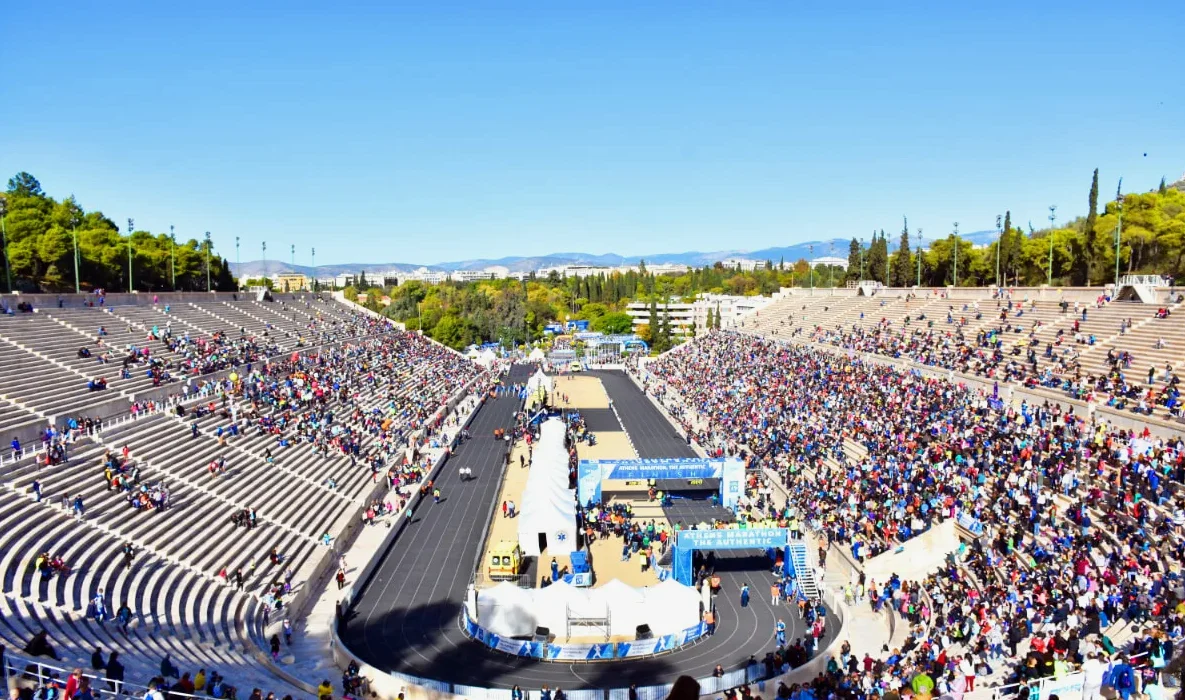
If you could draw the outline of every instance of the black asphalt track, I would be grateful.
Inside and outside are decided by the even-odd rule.
[[[342,641],[353,653],[379,669],[459,684],[505,688],[518,684],[529,690],[547,684],[554,688],[596,688],[653,685],[672,681],[677,675],[708,676],[718,663],[728,670],[742,668],[752,655],[759,659],[774,646],[774,624],[778,617],[786,621],[790,638],[802,634],[803,625],[787,606],[776,612],[770,607],[768,561],[759,553],[718,558],[717,569],[726,582],[717,600],[718,626],[716,634],[686,648],[664,655],[633,661],[590,663],[549,662],[519,658],[496,652],[468,639],[460,629],[461,606],[482,544],[481,535],[498,492],[505,445],[492,439],[493,428],[510,426],[520,402],[515,396],[487,400],[470,424],[471,439],[458,448],[436,481],[442,492],[442,503],[422,502],[402,533],[382,555],[383,561],[357,595],[340,629]],[[656,457],[694,456],[675,430],[629,379],[620,373],[598,371],[640,455]],[[741,580],[751,583],[750,606],[740,608],[739,593]],[[531,368],[514,366],[509,382],[526,381]],[[475,479],[462,483],[456,475],[459,467],[471,467]]]

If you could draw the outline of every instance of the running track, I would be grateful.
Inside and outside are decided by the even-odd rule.
[[[507,688],[517,684],[529,690],[548,684],[553,688],[622,687],[631,684],[650,685],[668,682],[681,673],[703,678],[719,664],[730,670],[743,667],[752,654],[759,659],[773,647],[774,611],[770,608],[765,557],[718,556],[718,569],[726,583],[716,602],[720,620],[716,635],[674,653],[633,661],[574,664],[523,659],[492,651],[468,639],[460,629],[461,604],[482,546],[481,535],[500,487],[499,478],[505,447],[491,438],[494,427],[509,427],[520,404],[516,396],[489,400],[479,409],[470,426],[472,438],[458,448],[437,479],[443,502],[420,504],[412,521],[382,556],[383,561],[357,595],[340,629],[342,642],[356,655],[379,669],[466,685]],[[619,372],[598,372],[640,456],[693,456],[675,430],[629,379]],[[787,622],[789,639],[803,633],[796,614],[783,607],[778,614]],[[739,582],[742,578],[751,584],[751,601],[747,609],[739,606]],[[530,368],[515,365],[508,383],[526,381]],[[474,481],[461,483],[456,474],[462,466],[473,468]]]

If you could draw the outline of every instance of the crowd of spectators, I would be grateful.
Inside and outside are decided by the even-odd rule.
[[[1185,475],[1185,445],[1180,436],[1162,437],[1090,421],[1056,404],[1007,403],[997,388],[980,390],[842,354],[720,331],[649,364],[648,389],[666,403],[692,437],[716,452],[743,455],[754,465],[774,469],[789,495],[786,517],[801,518],[826,543],[845,548],[857,562],[895,548],[938,522],[953,518],[983,534],[922,582],[854,580],[844,595],[873,606],[889,605],[911,625],[907,645],[878,660],[838,659],[836,670],[817,679],[825,690],[851,696],[903,691],[923,672],[941,692],[965,692],[979,670],[1004,665],[997,675],[1028,681],[1114,651],[1108,633],[1121,628],[1138,629],[1131,652],[1172,657],[1172,641],[1181,636],[1185,594],[1179,565],[1185,552],[1185,503],[1177,490]]]
[[[347,457],[353,465],[370,473],[374,484],[383,479],[388,487],[399,490],[419,482],[430,465],[426,448],[451,444],[456,417],[446,417],[448,401],[461,388],[494,379],[455,352],[412,333],[393,332],[268,359],[239,362],[233,372],[217,378],[189,378],[175,396],[133,404],[134,414],[149,414],[167,408],[181,421],[190,421],[192,440],[204,432],[224,445],[241,436],[265,436],[264,460],[270,464],[283,452],[303,443],[324,459]],[[132,503],[151,509],[167,507],[168,496],[163,484],[142,484],[136,462],[126,447],[105,453],[100,466],[108,488],[127,493]],[[293,571],[284,569],[284,555],[274,548],[270,555],[273,568],[267,572],[260,595],[267,609],[280,609],[291,591]],[[101,429],[102,422],[79,417],[45,433],[46,454],[64,459],[69,443]],[[404,496],[373,499],[367,511],[370,520],[404,505]],[[223,567],[216,577],[240,589],[251,583],[251,572]],[[257,524],[253,507],[231,514],[236,523],[251,529]],[[211,474],[220,474],[236,466],[220,457],[213,460]],[[219,681],[217,697],[235,697],[235,691]],[[54,567],[54,559],[46,554],[39,566]],[[80,496],[74,504],[75,514],[84,515]],[[179,689],[175,685],[157,683],[162,692]],[[200,422],[196,419],[216,414],[218,421]],[[328,532],[319,541],[332,547]],[[323,486],[337,489],[329,476]]]
[[[1043,332],[1047,322],[1030,319],[1035,306],[1034,300],[1016,301],[1004,295],[994,301],[994,309],[981,308],[979,301],[947,304],[946,311],[928,314],[921,305],[914,302],[915,311],[898,320],[867,318],[862,311],[859,320],[846,327],[818,325],[808,329],[799,325],[790,335],[795,338],[849,350],[874,353],[969,374],[990,380],[1006,381],[1063,392],[1081,400],[1098,400],[1118,409],[1150,416],[1157,405],[1176,418],[1182,415],[1180,380],[1172,366],[1149,368],[1146,377],[1133,370],[1132,352],[1107,350],[1107,372],[1085,373],[1079,359],[1083,350],[1096,344],[1098,338],[1081,327],[1088,318],[1088,307],[1075,302],[1072,308],[1073,321],[1050,336]],[[1133,326],[1131,318],[1121,319],[1118,331],[1121,335]],[[1159,309],[1153,316],[1160,321],[1169,317],[1168,309]],[[1061,301],[1061,314],[1071,314],[1070,303]],[[1093,306],[1100,309],[1107,301],[1100,296]],[[985,312],[994,320],[984,325]],[[907,307],[915,299],[911,294],[905,301]],[[973,334],[967,330],[973,323],[977,326]]]

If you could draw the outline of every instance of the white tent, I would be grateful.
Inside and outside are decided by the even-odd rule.
[[[632,635],[636,633],[636,626],[645,621],[645,597],[642,591],[626,584],[618,579],[613,579],[603,585],[589,591],[589,609],[600,612],[607,608],[611,609],[611,625],[610,634],[615,635]]]
[[[541,348],[535,348],[529,353],[528,357],[528,361],[533,362],[541,362],[545,360],[546,356],[544,352]]]
[[[546,627],[558,634],[565,632],[567,625],[567,612],[570,605],[576,615],[588,608],[588,592],[584,589],[575,587],[560,580],[545,588],[533,590],[533,610],[538,626]]]
[[[477,364],[483,367],[488,368],[496,362],[497,357],[493,350],[487,348],[487,349],[477,354],[474,360]]]
[[[700,595],[696,590],[680,583],[671,577],[661,583],[644,589],[644,622],[648,623],[654,634],[668,634],[680,631],[695,625],[700,621]]]
[[[540,429],[540,439],[535,448],[522,498],[518,522],[519,544],[526,556],[539,556],[545,546],[551,555],[568,555],[577,548],[575,491],[568,488],[568,455],[564,445],[565,426],[561,420],[553,418],[543,423]]]
[[[536,625],[532,593],[512,583],[504,581],[489,589],[479,591],[477,599],[478,625],[503,637],[511,637],[533,635]]]
[[[527,389],[528,393],[533,393],[541,386],[550,394],[553,389],[554,385],[553,379],[545,374],[541,368],[527,381]]]

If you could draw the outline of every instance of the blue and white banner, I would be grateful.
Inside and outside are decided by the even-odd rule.
[[[672,650],[678,647],[681,635],[665,635],[657,638],[653,653],[659,653]]]
[[[617,658],[621,658],[645,656],[655,653],[655,648],[659,640],[654,638],[645,640],[638,640],[631,642],[623,642],[617,644]]]
[[[676,547],[683,549],[765,549],[785,547],[788,541],[788,530],[780,528],[764,528],[762,529],[730,529],[682,530],[677,532]]]
[[[589,645],[589,651],[586,660],[609,660],[614,658],[615,654],[615,644],[611,643],[605,643],[603,644],[595,644]]]
[[[586,644],[570,644],[560,645],[548,644],[546,651],[546,659],[551,660],[587,660],[590,654],[592,645]]]
[[[961,512],[958,516],[957,520],[958,524],[970,532],[974,535],[978,536],[983,534],[983,524],[978,520],[965,512]]]
[[[706,623],[701,622],[694,626],[686,629],[680,633],[681,639],[678,646],[681,646],[689,643],[697,639],[706,633]]]

